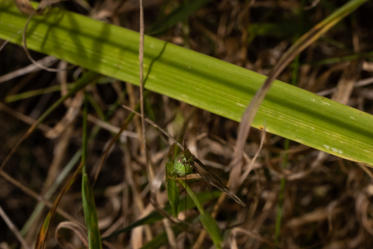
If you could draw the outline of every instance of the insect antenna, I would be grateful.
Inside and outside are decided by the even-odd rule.
[[[175,143],[180,149],[184,150],[185,148],[179,141],[170,135],[169,135],[167,131],[166,131],[158,125],[153,121],[145,117],[145,121],[149,124],[155,128],[159,131],[166,137],[172,141],[172,143]],[[123,108],[133,113],[138,116],[141,116],[141,114],[135,110],[125,105],[122,105],[122,109]]]

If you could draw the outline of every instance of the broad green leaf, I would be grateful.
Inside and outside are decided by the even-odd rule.
[[[277,80],[270,89],[255,118],[253,126],[312,147],[347,159],[373,165],[373,116]],[[239,121],[244,110],[257,90],[264,81],[265,76],[211,57],[147,36],[145,42],[144,66],[146,74],[145,88],[168,96],[230,119]],[[69,62],[124,81],[138,84],[138,46],[139,34],[129,30],[66,11],[53,9],[45,15],[32,17],[27,33],[27,42],[30,49],[58,57]],[[14,43],[21,44],[23,29],[28,16],[21,15],[11,0],[2,0],[0,4],[0,37]]]

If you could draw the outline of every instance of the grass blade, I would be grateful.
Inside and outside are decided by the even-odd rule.
[[[85,97],[85,101],[83,113],[83,137],[82,160],[83,167],[82,174],[82,196],[83,208],[84,216],[88,234],[88,241],[89,249],[102,249],[102,246],[100,232],[98,226],[98,222],[96,209],[93,189],[90,184],[86,169],[87,149],[88,145],[87,128],[87,104],[88,100]]]
[[[35,249],[44,249],[47,236],[49,232],[49,226],[55,215],[58,206],[64,194],[69,190],[71,186],[75,181],[77,177],[81,172],[83,166],[82,162],[74,172],[72,176],[70,176],[55,200],[53,203],[53,205],[50,210],[46,216],[42,225],[39,231],[38,236],[36,242]]]
[[[54,193],[58,187],[68,175],[72,169],[74,165],[78,162],[81,155],[81,151],[77,151],[71,159],[67,164],[66,166],[61,172],[54,183],[53,184],[44,195],[45,199],[50,199],[50,198]],[[24,235],[28,232],[31,227],[33,222],[38,218],[45,205],[44,203],[40,202],[39,202],[33,211],[29,218],[24,225],[21,231],[21,234]]]
[[[222,239],[220,231],[216,222],[203,208],[198,198],[192,190],[186,183],[181,180],[177,181],[185,188],[188,194],[196,206],[200,214],[200,220],[213,242],[217,249],[222,248],[221,243],[222,245]]]
[[[95,203],[93,191],[91,186],[89,182],[87,173],[83,170],[82,179],[82,189],[83,209],[85,218],[85,222],[87,227],[89,248],[92,249],[102,249],[101,238],[98,226],[98,222]]]
[[[166,244],[167,242],[168,241],[166,232],[162,232],[156,236],[150,241],[140,248],[143,249],[156,249],[161,248],[161,246]],[[181,227],[178,225],[176,225],[172,227],[172,230],[176,233],[174,234],[178,234],[183,231]]]
[[[126,233],[139,226],[145,225],[148,224],[152,224],[163,219],[165,217],[156,211],[154,211],[145,217],[136,221],[130,225],[124,228],[117,230],[103,238],[105,240],[117,236],[122,233]],[[198,199],[201,204],[202,205],[210,201],[219,197],[220,193],[221,192],[215,191],[213,192],[204,192],[198,193],[196,194]],[[177,209],[180,212],[191,209],[195,207],[196,207],[194,202],[192,202],[191,198],[187,195],[185,199],[184,197],[179,203]],[[168,206],[163,210],[168,213],[171,212],[171,208],[172,207]]]

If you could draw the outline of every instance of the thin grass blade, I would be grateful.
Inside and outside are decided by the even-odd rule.
[[[49,231],[49,227],[51,222],[52,222],[56,212],[58,206],[64,194],[69,190],[71,186],[75,181],[78,175],[80,174],[83,167],[83,164],[81,163],[74,172],[73,175],[70,176],[65,184],[61,190],[53,203],[53,205],[47,215],[39,231],[38,236],[36,242],[35,249],[43,249],[45,248],[45,244]]]
[[[196,206],[200,214],[200,220],[213,242],[216,248],[222,248],[222,239],[220,230],[216,222],[203,208],[197,196],[196,195],[188,185],[184,182],[180,180],[179,181],[179,182],[186,190],[188,194]]]
[[[86,169],[87,149],[88,145],[87,128],[87,103],[88,101],[86,97],[83,112],[83,135],[82,162],[83,166],[82,175],[82,196],[83,208],[84,216],[88,234],[88,241],[89,249],[102,249],[101,237],[98,225],[97,213],[96,208],[94,194],[93,190],[90,184]]]
[[[139,220],[124,228],[117,230],[103,238],[103,240],[106,240],[119,235],[120,234],[129,232],[133,229],[139,226],[148,224],[152,224],[163,219],[164,217],[156,211],[154,211],[145,217]],[[213,192],[201,192],[196,194],[198,199],[201,204],[202,205],[203,205],[208,202],[219,197],[220,196],[220,192],[215,191]],[[179,203],[177,210],[180,212],[191,209],[196,207],[195,203],[193,202],[189,196],[185,197],[187,198],[182,199]],[[168,206],[163,210],[168,213],[171,212],[171,208],[172,207]]]

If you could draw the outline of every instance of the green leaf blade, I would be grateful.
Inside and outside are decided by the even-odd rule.
[[[186,190],[189,196],[192,200],[196,206],[200,214],[200,220],[203,226],[206,230],[213,242],[216,248],[220,249],[222,244],[222,239],[221,235],[220,230],[215,220],[211,217],[209,213],[205,211],[200,201],[197,196],[188,185],[182,181],[179,180],[179,182]]]
[[[87,174],[83,169],[82,180],[82,190],[83,208],[86,226],[87,226],[88,237],[89,249],[102,249],[101,237],[98,226],[98,222],[95,203],[94,198],[93,191],[89,183]]]
[[[207,213],[205,213],[200,215],[200,220],[213,242],[217,249],[222,248],[221,246],[222,242],[222,238],[220,234],[220,231],[215,220]]]
[[[171,208],[171,212],[172,216],[176,217],[178,213],[179,196],[179,192],[178,187],[176,181],[171,179],[167,179],[166,182],[167,186],[165,187],[167,188],[168,200],[169,203]]]
[[[269,132],[346,159],[373,165],[373,115],[345,106],[282,82],[276,81],[263,102],[254,121],[253,127],[264,128]],[[211,57],[150,37],[145,37],[144,67],[146,74],[145,88],[179,100],[227,118],[239,121],[244,110],[257,90],[264,81],[265,76]],[[100,73],[125,81],[138,84],[138,33],[112,25],[104,23],[70,12],[59,10],[53,10],[46,16],[33,17],[29,25],[27,40],[30,49],[49,54]],[[0,1],[0,37],[14,43],[21,44],[21,36],[27,17],[19,13],[11,0]]]

